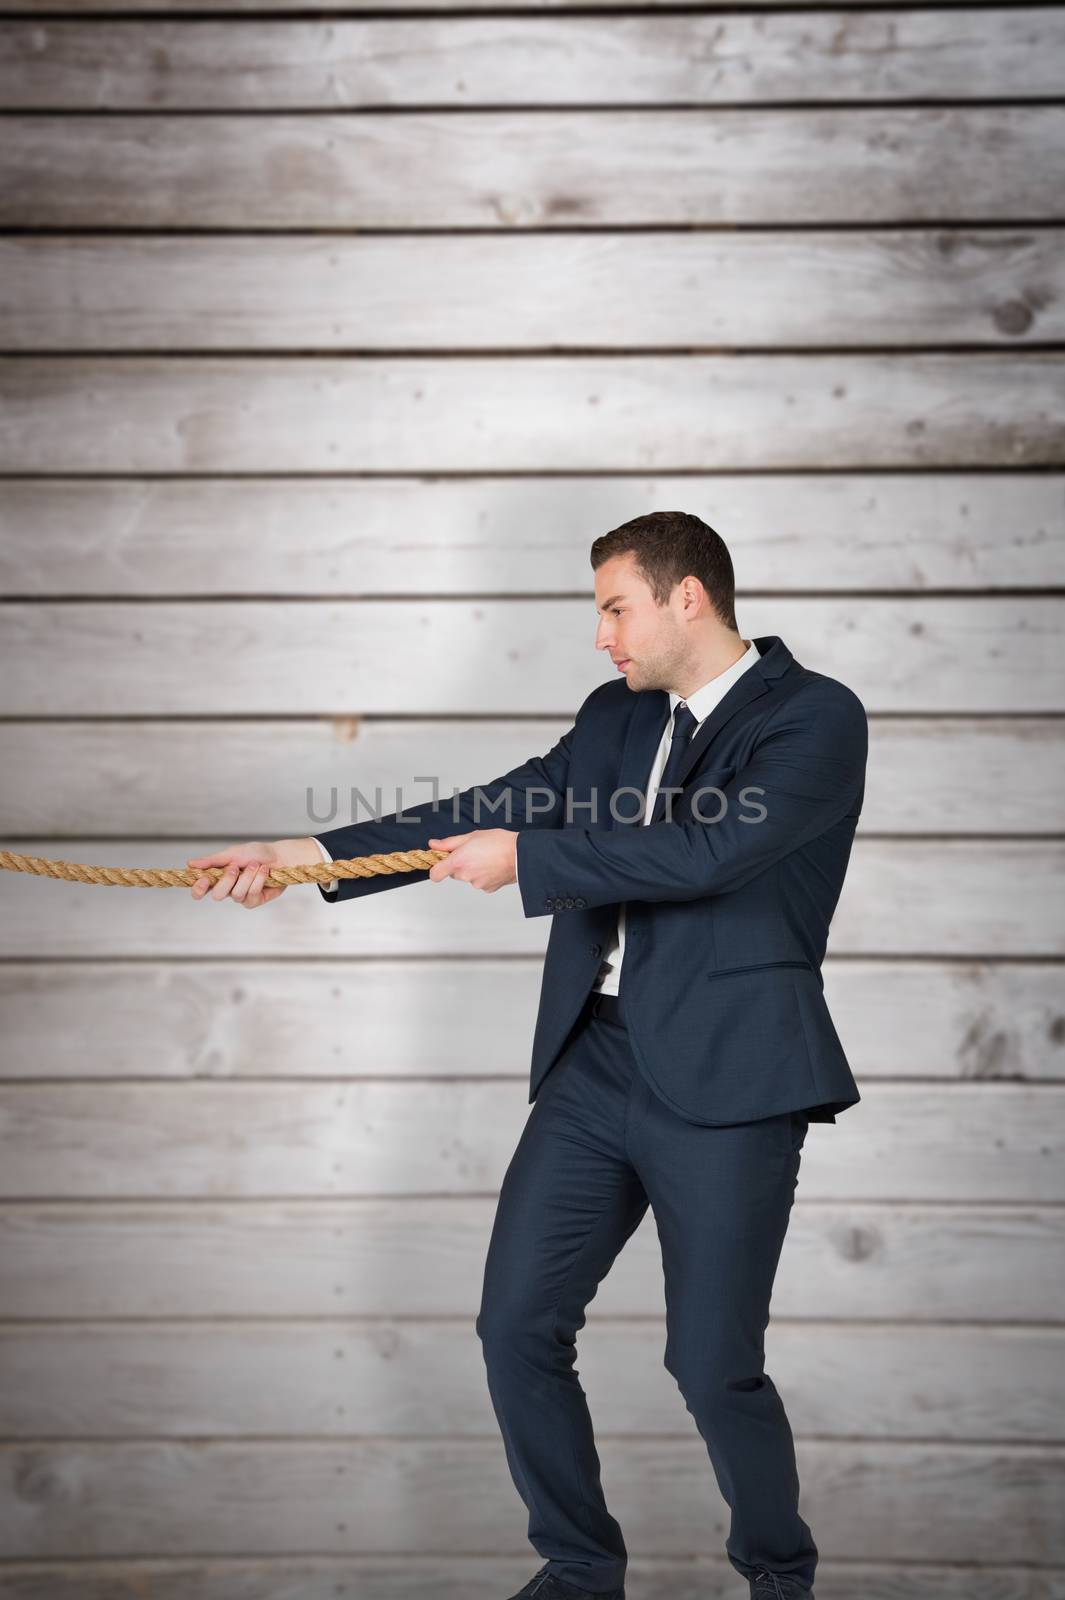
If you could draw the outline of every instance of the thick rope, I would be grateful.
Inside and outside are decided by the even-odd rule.
[[[0,869],[85,883],[124,887],[190,887],[202,878],[217,882],[229,869],[224,867],[187,868],[183,869],[102,867],[16,854],[0,849]],[[306,883],[325,884],[334,879],[348,879],[425,870],[447,857],[450,852],[430,849],[402,851],[291,867],[272,865],[262,887]]]

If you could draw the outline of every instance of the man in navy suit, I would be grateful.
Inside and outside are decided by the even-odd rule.
[[[447,849],[429,880],[455,877],[489,893],[516,882],[525,916],[553,915],[532,1052],[529,1115],[501,1186],[476,1325],[511,1476],[529,1512],[528,1536],[545,1563],[519,1593],[537,1600],[623,1600],[627,1553],[621,1529],[606,1507],[591,1420],[575,1367],[575,1337],[601,1281],[650,1205],[662,1250],[667,1332],[664,1359],[701,1434],[731,1518],[725,1554],[759,1600],[810,1598],[818,1551],[800,1510],[793,1435],[779,1394],[764,1366],[764,1331],[809,1121],[830,1121],[861,1098],[824,1000],[821,966],[863,799],[868,738],[865,708],[846,685],[802,666],[777,635],[744,640],[736,629],[732,559],[717,532],[687,513],[652,513],[625,524],[593,542],[599,649],[609,651],[620,675],[589,694],[571,727],[549,753],[452,799],[296,840],[248,845],[191,864],[231,867],[214,892],[255,906],[283,891],[263,889],[258,862],[332,859],[417,847]],[[424,880],[417,874],[331,881],[324,897],[345,900]]]

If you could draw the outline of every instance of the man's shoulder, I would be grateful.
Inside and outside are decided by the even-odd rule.
[[[622,678],[608,680],[594,688],[584,700],[577,715],[578,720],[588,715],[601,715],[612,717],[631,712],[639,698],[638,694],[630,690]]]
[[[815,670],[803,667],[799,671],[796,689],[810,703],[833,706],[856,713],[866,715],[866,708],[855,691],[841,680]]]
[[[839,679],[806,667],[793,660],[785,671],[772,682],[773,701],[766,709],[770,713],[786,702],[814,714],[821,710],[833,710],[845,717],[864,720],[867,715],[865,706],[853,689]],[[613,721],[624,720],[631,716],[643,695],[658,691],[632,691],[623,677],[608,680],[594,688],[584,700],[577,715],[578,720],[588,717]]]
[[[867,728],[868,716],[866,708],[855,691],[839,679],[796,664],[792,669],[777,680],[775,700],[766,719],[766,728],[779,725],[778,712],[788,717],[813,720],[829,719],[834,726],[859,732]]]

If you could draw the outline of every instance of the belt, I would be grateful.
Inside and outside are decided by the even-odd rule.
[[[623,1027],[626,1025],[620,1000],[614,995],[593,990],[585,1005],[585,1013],[588,1018],[602,1019]]]

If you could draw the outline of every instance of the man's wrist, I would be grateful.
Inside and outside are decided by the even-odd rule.
[[[285,866],[318,865],[322,863],[323,857],[317,841],[312,835],[273,841],[273,845],[281,864]]]

